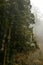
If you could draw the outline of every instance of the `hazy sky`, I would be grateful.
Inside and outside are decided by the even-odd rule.
[[[42,32],[43,34],[43,0],[31,0],[32,8],[33,13],[35,13],[35,16],[37,13],[37,17],[36,17],[37,21],[35,25],[36,29],[35,27],[36,30],[34,31],[38,33],[37,34],[40,36],[43,36]]]
[[[43,0],[31,0],[31,3],[38,8],[41,13],[43,13]]]
[[[33,11],[33,13],[35,13],[35,16],[37,14],[37,17],[35,19],[37,19],[36,23],[35,23],[35,26],[34,26],[34,32],[36,36],[37,37],[38,43],[39,43],[41,51],[42,50],[43,53],[43,0],[31,0],[31,4],[32,4],[32,11]],[[38,19],[37,18],[38,18]]]

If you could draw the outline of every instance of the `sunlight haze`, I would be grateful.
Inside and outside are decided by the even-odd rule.
[[[32,5],[38,8],[41,13],[43,13],[43,0],[31,0]]]
[[[34,35],[35,33],[37,40],[38,45],[39,43],[40,48],[42,51],[43,53],[43,0],[31,0],[32,9],[32,13],[33,12],[35,16],[35,20],[36,22],[34,28]]]

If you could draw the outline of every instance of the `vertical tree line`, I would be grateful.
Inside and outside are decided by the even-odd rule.
[[[21,52],[25,53],[29,52],[30,54],[30,51],[33,51],[37,49],[38,47],[36,40],[34,38],[33,29],[34,28],[30,26],[34,24],[35,24],[34,19],[34,15],[31,13],[31,9],[30,0],[0,0],[0,57],[3,57],[1,58],[0,59],[0,63],[3,65],[14,65],[11,61],[12,59],[13,61],[12,56],[18,53],[23,53]]]

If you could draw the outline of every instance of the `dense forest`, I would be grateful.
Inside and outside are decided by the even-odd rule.
[[[33,53],[37,50],[39,50],[39,45],[38,47],[37,41],[34,35],[33,30],[33,26],[35,23],[35,18],[33,13],[31,13],[31,7],[32,7],[30,3],[30,0],[0,0],[0,65],[33,65],[32,62],[33,59],[32,54],[35,54]],[[34,65],[36,65],[35,63]]]

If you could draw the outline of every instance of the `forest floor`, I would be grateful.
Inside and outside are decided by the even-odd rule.
[[[43,65],[43,55],[40,50],[38,50],[32,54],[30,54],[30,56],[31,60],[32,60],[30,65]]]
[[[13,60],[15,62],[16,61],[17,63],[15,63],[15,65],[17,64],[17,65],[43,65],[43,55],[40,50],[37,50],[36,52],[34,52],[33,53],[31,52],[29,53],[29,55],[27,54],[27,57],[25,53],[19,53],[15,56],[15,61]],[[28,59],[27,59],[28,58]],[[18,63],[18,64],[17,63]]]

